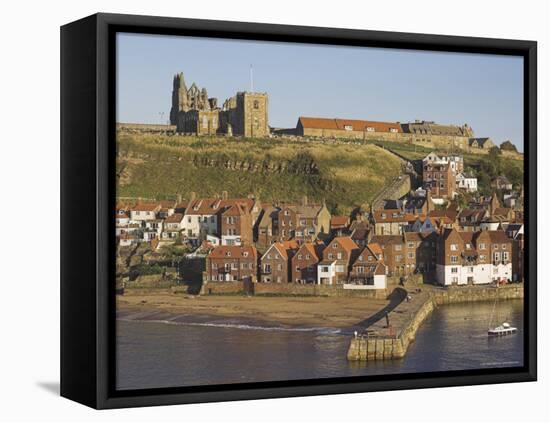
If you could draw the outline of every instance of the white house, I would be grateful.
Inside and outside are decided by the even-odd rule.
[[[439,246],[437,250],[436,271],[436,279],[439,284],[444,286],[474,284],[488,284],[496,281],[507,280],[512,280],[512,242],[502,230],[497,231],[459,232],[454,229],[445,229],[439,238]]]
[[[176,239],[183,228],[184,215],[180,213],[176,213],[167,217],[164,221],[162,234],[162,238],[166,240]]]
[[[163,223],[162,219],[157,219],[153,220],[148,220],[143,222],[144,226],[142,231],[143,241],[150,242],[151,240],[160,238],[162,233]]]
[[[343,284],[344,289],[364,290],[387,289],[387,267],[380,261],[376,266],[374,271],[372,275],[372,284],[369,283],[365,284]]]
[[[466,174],[462,172],[458,174],[457,173],[456,180],[457,188],[465,190],[468,192],[476,192],[478,188],[477,185],[477,178],[471,175]]]
[[[327,284],[331,285],[333,281],[336,277],[336,260],[332,261],[323,261],[318,264],[317,277],[317,284],[321,285],[322,284]]]
[[[151,220],[155,220],[157,217],[157,213],[160,209],[160,205],[156,203],[141,203],[143,204],[138,204],[132,207],[130,211],[130,221],[137,222]]]
[[[198,199],[191,202],[185,212],[182,228],[184,235],[189,238],[204,238],[208,235],[218,235],[218,214],[221,209],[222,203],[222,199]]]

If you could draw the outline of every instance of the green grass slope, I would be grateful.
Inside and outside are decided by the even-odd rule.
[[[333,212],[349,212],[352,208],[369,203],[382,188],[400,173],[401,163],[396,156],[375,145],[364,145],[349,143],[324,143],[275,139],[245,139],[218,137],[192,137],[130,134],[118,134],[117,155],[118,196],[126,197],[163,198],[172,198],[180,192],[185,199],[192,190],[199,196],[207,196],[226,191],[232,196],[245,196],[252,192],[264,201],[296,201],[306,194],[311,200],[321,202],[324,198]]]

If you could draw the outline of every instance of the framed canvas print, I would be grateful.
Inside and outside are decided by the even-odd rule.
[[[536,380],[536,42],[104,14],[96,14],[61,28],[61,212],[62,232],[61,323],[61,395],[96,408],[106,408],[526,381]]]

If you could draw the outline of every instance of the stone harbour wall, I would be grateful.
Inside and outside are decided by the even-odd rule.
[[[386,359],[396,359],[404,357],[410,344],[414,341],[418,330],[426,319],[438,305],[483,301],[494,301],[498,295],[499,300],[520,299],[524,296],[524,284],[512,284],[497,288],[493,286],[482,287],[476,286],[425,289],[421,294],[414,295],[410,301],[403,301],[390,313],[397,312],[397,316],[404,315],[404,321],[400,322],[400,327],[396,330],[395,335],[376,336],[365,335],[352,338],[350,344],[347,355],[349,361],[366,361]],[[380,320],[372,326],[383,327]]]

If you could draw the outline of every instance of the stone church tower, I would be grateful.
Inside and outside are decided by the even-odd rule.
[[[183,73],[178,73],[180,74],[175,75],[173,79],[172,106],[170,112],[170,121],[171,125],[177,125],[177,120],[178,112],[184,111],[185,112],[189,110],[189,101],[187,93],[188,91],[185,82]]]

